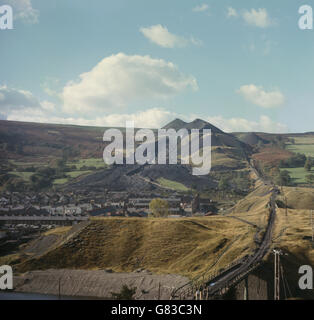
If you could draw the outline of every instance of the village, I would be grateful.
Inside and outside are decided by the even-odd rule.
[[[12,192],[7,192],[0,194],[0,241],[7,238],[11,240],[19,240],[18,244],[31,238],[36,237],[38,233],[60,226],[70,226],[88,220],[93,217],[125,217],[146,218],[151,216],[150,204],[153,199],[162,199],[168,203],[168,218],[175,218],[197,216],[208,216],[217,214],[217,207],[214,201],[200,198],[199,194],[193,195],[185,195],[176,193],[176,192],[164,194],[149,192],[143,192],[139,194],[126,192],[115,192],[106,190],[102,192],[92,191],[94,192],[83,191],[75,193],[71,192],[64,193],[60,192],[24,193]]]

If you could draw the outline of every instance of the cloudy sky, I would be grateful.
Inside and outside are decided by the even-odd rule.
[[[14,9],[14,30],[0,30],[0,118],[11,120],[104,126],[123,126],[126,120],[134,120],[137,127],[160,127],[177,117],[189,122],[200,117],[227,131],[303,132],[314,131],[314,30],[301,31],[298,27],[300,1],[216,0],[201,1],[195,0],[95,0],[91,1],[73,0],[0,0],[0,4],[10,4]]]

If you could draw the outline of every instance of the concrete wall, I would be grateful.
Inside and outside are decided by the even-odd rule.
[[[235,287],[233,291],[234,297],[237,300],[267,300],[272,298],[269,297],[268,282],[253,274],[250,274],[247,278],[243,280]]]

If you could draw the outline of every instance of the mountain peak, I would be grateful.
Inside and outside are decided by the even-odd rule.
[[[203,130],[204,129],[210,129],[215,133],[223,133],[223,131],[211,124],[210,123],[198,118],[193,121],[189,123],[187,123],[185,122],[180,119],[176,119],[171,122],[162,128],[165,129],[172,129],[179,130],[183,128],[190,130],[195,129]]]
[[[172,121],[163,127],[163,129],[173,129],[178,130],[185,127],[188,124],[182,120],[178,118],[176,118],[176,119]]]

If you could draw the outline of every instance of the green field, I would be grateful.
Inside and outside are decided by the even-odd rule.
[[[64,184],[68,182],[71,179],[79,177],[79,176],[91,173],[93,172],[89,170],[90,171],[76,171],[68,172],[66,173],[67,177],[68,178],[56,179],[54,180],[53,184]],[[24,180],[26,182],[30,182],[30,177],[35,173],[33,172],[21,172],[11,171],[10,174],[17,176]]]
[[[74,161],[68,161],[66,165],[70,167],[70,166],[74,166],[77,168],[72,171],[65,173],[67,177],[59,179],[55,179],[53,183],[55,185],[59,185],[67,183],[71,180],[83,175],[89,174],[93,172],[92,170],[81,170],[82,166],[90,167],[94,167],[97,169],[104,169],[108,166],[104,162],[102,158],[91,158],[87,159],[81,159]],[[27,167],[34,166],[35,169],[43,167],[48,163],[38,162],[25,162],[11,161],[12,164],[19,167]],[[30,178],[35,172],[26,172],[10,171],[9,173],[18,177],[22,179],[26,182],[30,182]]]
[[[93,172],[89,170],[86,171],[74,171],[68,172],[65,174],[71,178],[76,178],[82,175],[88,174]]]
[[[172,190],[182,191],[184,192],[189,190],[186,186],[178,182],[172,181],[173,180],[168,180],[164,178],[160,178],[156,181],[161,185],[167,188],[174,189]]]
[[[314,170],[308,171],[307,171],[302,167],[300,168],[281,168],[280,170],[282,171],[287,170],[289,173],[294,183],[299,184],[305,184],[307,183],[306,178],[306,176],[310,174],[314,174]]]
[[[23,167],[32,167],[30,166],[38,167],[42,167],[47,165],[47,162],[43,162],[37,161],[39,162],[29,161],[22,161],[24,162],[19,161],[9,160],[9,163],[13,164],[14,166]]]
[[[31,175],[35,174],[32,172],[22,172],[12,171],[8,173],[11,174],[12,174],[19,177],[25,181],[27,182],[31,180],[30,179]]]
[[[103,159],[101,158],[90,158],[88,159],[80,159],[76,161],[72,161],[67,163],[68,166],[74,165],[79,169],[84,166],[90,167],[92,166],[98,168],[96,169],[100,169],[106,167],[106,164],[105,164]]]
[[[289,151],[296,153],[301,153],[306,155],[307,156],[314,157],[314,136],[307,136],[305,137],[290,137],[294,140],[294,144],[288,144],[286,148]]]
[[[53,185],[61,185],[65,184],[70,180],[67,178],[64,178],[60,179],[56,179],[53,181]]]

